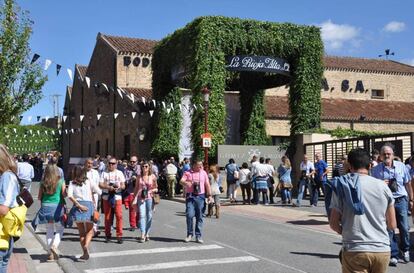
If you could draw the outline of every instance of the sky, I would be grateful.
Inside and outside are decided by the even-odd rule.
[[[34,21],[33,32],[30,42],[32,52],[41,55],[39,62],[44,66],[45,59],[49,59],[64,66],[58,76],[56,76],[56,64],[52,64],[45,73],[49,78],[43,89],[43,99],[35,106],[24,113],[23,124],[33,124],[36,120],[35,116],[54,116],[51,95],[59,94],[60,113],[62,113],[66,87],[72,83],[66,72],[66,68],[74,69],[75,64],[88,65],[96,40],[98,32],[113,35],[159,40],[200,16],[219,15],[275,22],[288,22],[305,25],[315,25],[321,27],[326,55],[347,56],[369,58],[376,58],[388,48],[395,53],[390,59],[414,65],[414,20],[412,14],[414,7],[414,1],[352,0],[292,0],[288,1],[264,0],[113,0],[73,0],[67,1],[45,0],[16,0],[22,9],[29,11],[29,17]],[[33,116],[32,121],[28,121],[28,116]]]

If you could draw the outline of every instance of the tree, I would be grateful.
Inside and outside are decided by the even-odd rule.
[[[33,22],[28,18],[28,13],[20,10],[14,0],[5,0],[3,7],[0,7],[0,114],[0,125],[4,125],[10,123],[13,116],[17,116],[29,109],[41,99],[42,95],[41,89],[48,78],[42,74],[42,70],[40,65],[30,63],[30,56],[29,39],[32,32],[32,26]]]

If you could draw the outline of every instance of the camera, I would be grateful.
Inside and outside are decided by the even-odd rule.
[[[388,182],[388,186],[392,193],[393,192],[397,192],[398,188],[398,183],[396,179],[394,178],[390,178]]]
[[[148,193],[148,189],[145,187],[144,189],[143,187],[141,194],[141,198],[144,199],[147,197]]]
[[[194,195],[198,195],[200,192],[200,184],[198,183],[194,183],[193,186],[193,193]]]

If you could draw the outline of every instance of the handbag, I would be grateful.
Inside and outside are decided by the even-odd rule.
[[[20,206],[25,205],[28,209],[32,205],[34,201],[32,196],[28,189],[24,187],[24,185],[16,174],[14,173],[18,181],[20,187],[20,191],[17,197],[16,196],[16,200],[19,205]]]
[[[160,202],[160,197],[159,193],[154,193],[153,196],[153,201],[155,205],[159,204]]]
[[[92,215],[92,220],[94,223],[98,223],[100,219],[100,213],[95,209]]]

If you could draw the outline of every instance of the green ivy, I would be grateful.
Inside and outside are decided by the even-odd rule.
[[[287,23],[276,23],[217,16],[207,16],[198,18],[162,40],[155,48],[152,61],[153,77],[153,89],[155,99],[162,99],[175,86],[187,87],[193,91],[192,103],[198,106],[202,103],[201,89],[207,85],[211,91],[209,109],[209,131],[213,137],[213,145],[209,152],[212,158],[216,156],[218,144],[224,144],[227,132],[225,124],[226,115],[224,97],[224,91],[228,88],[232,90],[241,90],[241,137],[243,144],[268,144],[269,140],[265,132],[265,119],[263,101],[263,89],[283,85],[289,83],[290,87],[289,99],[291,132],[292,137],[299,132],[313,128],[319,128],[321,111],[320,93],[323,70],[322,58],[323,54],[323,46],[319,28],[312,26],[303,26]],[[284,76],[259,73],[247,73],[251,81],[243,80],[245,74],[227,71],[225,67],[226,57],[234,55],[262,55],[279,57],[288,60],[291,66],[291,79]],[[199,107],[194,112],[192,118],[192,141],[196,156],[201,156],[200,135],[204,132],[203,121],[203,109]],[[185,77],[178,81],[171,79],[174,71],[185,71]],[[161,138],[157,137],[153,144],[158,147],[162,147]],[[180,135],[171,126],[168,135]],[[178,147],[170,150],[178,151]]]
[[[0,128],[0,142],[6,145],[11,153],[23,154],[23,153],[46,152],[54,150],[60,150],[60,137],[57,131],[53,129],[47,127],[36,125],[29,125],[25,126],[19,125],[7,125]]]
[[[181,103],[181,92],[179,88],[175,88],[165,96],[163,101],[165,102],[166,108],[160,107],[160,111],[157,113],[156,117],[158,126],[154,128],[156,132],[151,152],[152,155],[158,158],[167,158],[174,155],[177,159],[179,152],[179,148],[180,134],[182,126],[182,118],[181,113],[179,108],[174,108],[174,109],[170,107],[171,103],[174,105],[177,105]],[[168,114],[167,108],[170,110]]]

